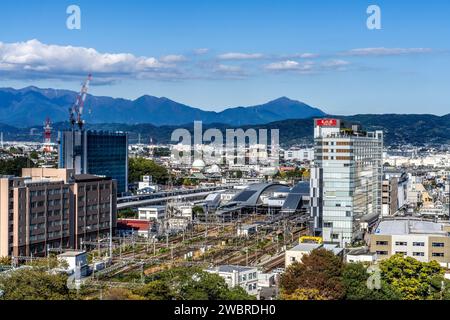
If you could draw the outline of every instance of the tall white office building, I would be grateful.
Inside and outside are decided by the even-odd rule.
[[[311,210],[314,232],[323,237],[324,242],[337,243],[342,247],[361,237],[365,228],[381,214],[382,206],[382,185],[383,171],[382,167],[383,131],[367,132],[363,131],[358,124],[347,127],[338,119],[315,119],[314,134],[315,145],[314,150],[314,163],[311,169]]]

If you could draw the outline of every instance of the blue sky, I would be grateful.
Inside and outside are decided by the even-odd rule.
[[[124,1],[76,0],[66,1],[42,0],[38,1],[2,0],[0,7],[0,86],[22,87],[32,85],[78,90],[80,83],[89,71],[95,75],[91,94],[130,98],[146,94],[162,96],[207,110],[219,110],[231,106],[260,104],[284,95],[302,101],[334,114],[377,113],[424,113],[445,114],[450,112],[450,63],[449,59],[450,19],[450,3],[444,0],[414,1],[348,0],[334,1],[328,0],[229,1],[171,0],[151,1],[131,0]],[[81,9],[81,30],[67,30],[66,25],[66,7],[76,3]],[[367,7],[376,3],[381,9],[382,30],[370,30],[366,27]]]

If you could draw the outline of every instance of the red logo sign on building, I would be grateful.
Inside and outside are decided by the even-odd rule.
[[[320,126],[335,127],[337,126],[337,119],[319,119],[317,120],[316,121],[316,126]]]

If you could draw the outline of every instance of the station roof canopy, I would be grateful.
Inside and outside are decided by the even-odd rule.
[[[285,211],[294,211],[302,207],[303,202],[302,204],[303,197],[308,197],[309,199],[310,193],[310,189],[309,182],[300,182],[291,189],[283,205],[282,210]]]
[[[236,195],[230,202],[234,203],[232,202],[241,204],[245,206],[254,206],[259,204],[261,195],[266,192],[285,191],[289,190],[286,186],[278,183],[258,183],[250,185],[245,189]]]

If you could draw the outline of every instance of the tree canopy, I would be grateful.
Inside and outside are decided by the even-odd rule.
[[[0,288],[3,292],[3,296],[2,299],[9,300],[68,300],[74,298],[67,286],[67,275],[63,274],[50,274],[46,269],[40,268],[26,268],[0,275]]]
[[[331,251],[324,249],[312,250],[311,254],[302,256],[301,263],[296,262],[289,266],[285,273],[281,277],[280,286],[281,284],[282,295],[289,296],[293,294],[299,289],[312,290],[318,290],[317,295],[326,299],[334,300],[343,298],[345,291],[341,276],[343,265],[341,258],[337,257]]]
[[[129,158],[129,182],[141,181],[142,177],[146,175],[152,176],[152,178],[155,183],[164,184],[168,181],[169,174],[166,168],[158,164],[151,160],[139,157],[141,158]]]
[[[0,175],[6,175],[21,176],[22,172],[22,168],[35,167],[35,165],[33,161],[26,157],[19,157],[17,158],[10,159],[4,160],[0,160]]]
[[[312,251],[309,255],[303,255],[301,262],[292,264],[280,278],[281,299],[294,300],[345,299],[350,300],[429,300],[450,299],[450,281],[443,278],[444,269],[435,261],[427,262],[421,262],[413,258],[400,255],[395,255],[379,263],[379,288],[368,288],[367,281],[371,275],[368,271],[366,265],[359,263],[350,263],[344,264],[330,251],[321,249]]]
[[[345,299],[350,300],[400,300],[400,294],[394,290],[391,286],[387,284],[385,280],[381,279],[381,288],[372,290],[368,288],[367,281],[370,275],[367,271],[366,266],[361,263],[349,263],[344,266],[342,277],[346,293]]]
[[[246,293],[242,287],[229,288],[222,277],[216,274],[212,274],[204,271],[196,267],[192,267],[184,268],[178,267],[161,272],[157,275],[141,289],[135,292],[147,299],[156,300],[165,300],[169,299],[182,300],[249,300],[254,298]]]
[[[433,288],[433,283],[439,282],[439,287],[438,291],[440,291],[440,282],[444,281],[443,274],[444,272],[437,261],[426,262],[422,262],[410,257],[404,257],[401,255],[395,255],[385,260],[380,263],[380,267],[382,274],[382,278],[397,291],[400,293],[402,299],[409,300],[427,299],[432,298],[433,292],[438,288]]]

